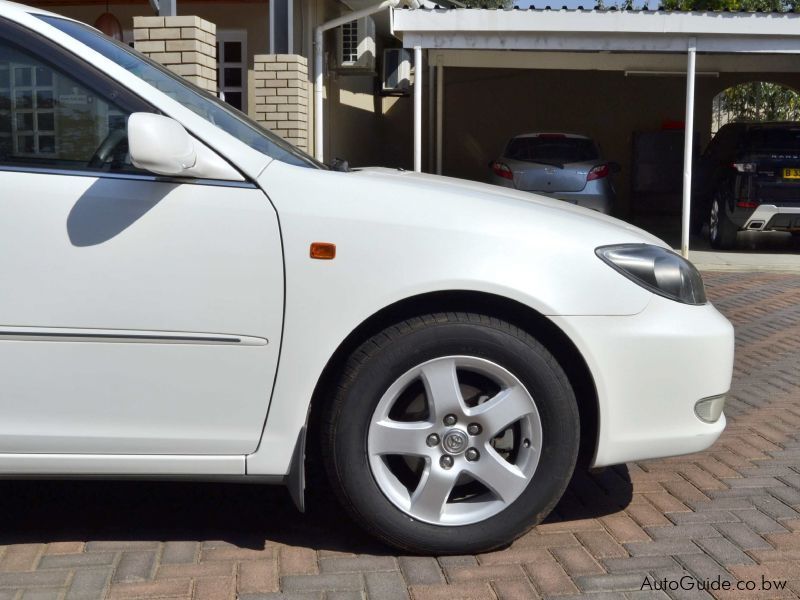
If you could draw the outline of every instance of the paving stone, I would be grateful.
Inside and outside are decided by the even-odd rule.
[[[107,587],[110,581],[113,569],[109,567],[104,568],[82,569],[76,570],[66,595],[66,600],[98,600],[103,598]]]
[[[725,538],[707,538],[694,541],[712,557],[721,564],[725,566],[730,565],[746,565],[753,564],[753,560],[730,541]]]
[[[619,592],[629,590],[640,590],[643,579],[642,574],[628,574],[594,575],[586,576],[580,576],[576,578],[576,582],[579,588],[584,592],[607,591],[612,591]]]
[[[772,546],[761,537],[754,532],[750,527],[743,523],[721,523],[714,525],[723,535],[743,550],[772,548]]]
[[[390,571],[395,570],[399,567],[394,557],[386,556],[361,556],[354,558],[332,558],[320,559],[319,563],[320,567],[320,572],[325,573],[354,572],[369,571]]]
[[[521,565],[514,565],[509,564],[505,565],[478,566],[474,567],[469,566],[453,567],[444,568],[447,580],[453,582],[457,582],[479,580],[493,580],[523,578],[527,577]]]
[[[681,555],[677,560],[682,564],[684,568],[694,575],[699,580],[704,581],[716,580],[734,582],[735,578],[716,561],[708,555],[703,554]]]
[[[436,559],[429,557],[399,557],[398,562],[406,581],[409,585],[430,584],[444,583],[444,577],[440,567]]]
[[[128,600],[151,597],[156,598],[185,598],[190,595],[193,587],[193,582],[188,579],[183,580],[177,579],[154,581],[128,583],[112,584],[106,596],[107,600]]]
[[[282,577],[280,581],[281,587],[284,591],[325,591],[329,590],[334,591],[360,590],[364,588],[363,576],[359,573],[342,573],[340,574],[300,575],[288,576]]]
[[[676,539],[693,539],[711,537],[718,537],[721,535],[719,531],[710,525],[704,524],[689,524],[687,525],[679,525],[667,527],[655,527],[646,529],[647,533],[655,540]]]
[[[415,600],[497,600],[494,592],[487,581],[479,583],[463,583],[427,585],[417,585],[410,588],[412,598]]]
[[[399,571],[391,572],[371,572],[365,573],[366,586],[366,590],[369,597],[390,600],[409,600],[409,595],[405,586],[407,585]]]
[[[196,561],[199,553],[199,545],[197,542],[177,541],[171,541],[164,544],[160,561],[161,564],[176,564],[192,563]]]
[[[298,574],[313,574],[318,572],[318,568],[316,552],[312,548],[292,547],[282,547],[280,550],[279,566],[281,575]]]
[[[702,524],[708,524],[730,522],[738,522],[740,520],[735,511],[701,511],[703,512],[679,513],[669,513],[669,519],[677,525]]]
[[[605,573],[604,569],[588,551],[581,547],[570,547],[566,548],[559,548],[553,549],[552,553],[566,571],[573,577],[583,575],[593,575]]]
[[[365,592],[357,591],[336,591],[332,592],[328,592],[324,595],[325,600],[366,600],[367,596]],[[382,596],[374,596],[379,598]]]
[[[114,583],[144,581],[151,579],[155,565],[155,560],[156,556],[154,552],[138,551],[132,551],[130,552],[123,552],[112,578]]]
[[[540,597],[528,580],[499,580],[494,581],[490,584],[494,591],[498,600],[536,600]]]
[[[78,554],[44,555],[39,562],[38,569],[59,569],[109,565],[113,564],[116,559],[116,554],[110,553],[82,553]]]
[[[277,563],[273,560],[249,560],[240,562],[239,569],[237,587],[237,591],[241,593],[268,592],[275,592],[279,591],[279,582],[277,570]]]
[[[43,586],[65,586],[70,575],[70,571],[60,570],[42,570],[44,571],[24,572],[0,573],[0,588],[21,588]]]
[[[642,556],[626,558],[611,558],[602,560],[603,564],[608,571],[613,573],[632,572],[640,573],[657,569],[661,570],[675,568],[679,566],[672,556],[654,555],[652,556]]]
[[[689,539],[666,539],[653,542],[638,542],[626,544],[625,546],[632,556],[677,555],[698,553],[703,551]]]

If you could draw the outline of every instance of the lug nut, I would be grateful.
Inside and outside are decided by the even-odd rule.
[[[439,436],[436,434],[431,434],[427,437],[426,442],[429,447],[433,447],[439,444],[440,440]]]
[[[441,457],[440,462],[440,466],[444,469],[449,469],[453,466],[454,462],[453,458],[448,455],[446,455]]]
[[[456,424],[457,422],[457,418],[454,414],[449,414],[444,417],[443,421],[446,426],[452,426]]]
[[[472,423],[468,425],[467,430],[470,435],[478,435],[481,433],[482,429],[481,425],[477,423]]]
[[[473,461],[477,461],[480,457],[479,451],[477,449],[473,448],[468,448],[465,453],[465,456],[467,460],[473,462]]]

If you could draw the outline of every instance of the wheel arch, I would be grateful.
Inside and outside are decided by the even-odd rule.
[[[579,458],[579,464],[588,467],[596,451],[599,434],[599,401],[593,375],[579,350],[568,336],[548,318],[537,311],[515,300],[484,292],[454,290],[432,292],[410,297],[391,304],[370,316],[353,330],[341,343],[328,361],[316,384],[309,409],[308,427],[309,455],[318,457],[319,421],[326,398],[326,394],[335,384],[342,365],[359,345],[391,324],[416,316],[437,312],[475,312],[502,319],[524,330],[534,337],[550,351],[564,370],[576,396],[581,423]]]

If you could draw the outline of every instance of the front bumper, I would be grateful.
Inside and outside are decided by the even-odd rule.
[[[568,334],[582,353],[595,379],[599,405],[599,427],[598,442],[592,466],[605,466],[632,461],[690,453],[706,449],[719,437],[725,426],[724,414],[714,423],[703,422],[695,413],[695,404],[702,399],[726,393],[730,387],[733,364],[734,342],[732,325],[711,305],[689,306],[654,295],[647,308],[635,316],[569,316],[553,317],[554,322]]]

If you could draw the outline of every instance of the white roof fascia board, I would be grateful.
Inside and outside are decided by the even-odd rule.
[[[477,49],[632,52],[685,52],[691,37],[697,38],[697,52],[756,53],[800,53],[800,13],[684,13],[562,10],[558,11],[463,9],[437,10],[403,9],[392,11],[393,30],[406,47]]]

